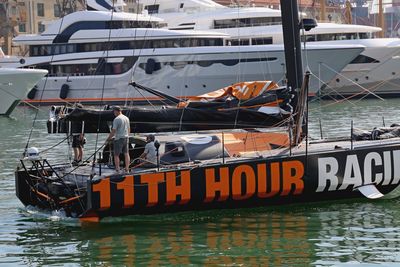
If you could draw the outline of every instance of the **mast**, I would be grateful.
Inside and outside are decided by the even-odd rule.
[[[303,74],[301,52],[299,20],[298,11],[297,0],[280,0],[283,32],[284,45],[285,51],[285,60],[287,76],[287,80],[288,85],[294,89],[298,89],[301,87],[303,80]]]
[[[296,96],[293,100],[293,105],[295,112],[294,122],[295,126],[293,140],[293,145],[298,145],[301,141],[301,136],[307,136],[307,115],[305,115],[307,102],[307,87],[303,88],[303,73],[301,52],[300,35],[299,13],[298,11],[297,0],[280,0],[281,6],[281,12],[284,44],[287,81],[288,86],[295,90],[297,92]]]

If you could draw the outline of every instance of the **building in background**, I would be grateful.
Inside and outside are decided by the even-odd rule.
[[[84,7],[84,0],[0,0],[0,46],[6,54],[16,54],[23,55],[27,52],[22,48],[12,46],[12,38],[19,34],[33,34],[43,32],[48,24],[52,21],[68,13],[85,8]]]
[[[27,51],[22,48],[12,47],[12,38],[19,34],[33,34],[43,32],[50,22],[69,13],[85,8],[85,0],[0,0],[0,46],[6,54],[24,55]],[[349,0],[347,4],[345,0],[301,0],[299,9],[309,17],[315,18],[319,21],[330,21],[340,23],[352,23],[368,25],[379,25],[378,10],[378,6],[379,0]],[[400,25],[400,0],[381,0],[383,4],[383,21],[385,32],[385,36],[398,36]],[[234,5],[249,6],[264,6],[272,8],[279,9],[280,5],[280,0],[214,0],[221,4],[230,6]],[[139,0],[125,0],[126,5],[124,11],[134,13],[141,12],[142,7]]]

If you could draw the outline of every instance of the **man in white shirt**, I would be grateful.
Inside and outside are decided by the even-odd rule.
[[[154,146],[155,136],[152,134],[150,134],[146,136],[146,140],[147,144],[146,143],[144,151],[140,157],[145,164],[144,163],[143,167],[150,166],[148,167],[153,166],[157,164],[157,160],[156,149],[155,144]]]
[[[113,145],[114,149],[114,156],[115,168],[116,172],[119,172],[120,166],[120,161],[119,156],[122,152],[124,154],[125,168],[125,172],[129,172],[130,159],[128,146],[129,142],[130,127],[130,123],[129,118],[122,114],[122,109],[118,106],[114,106],[113,109],[114,115],[116,116],[113,121],[113,125],[112,130],[108,136],[107,141],[111,140],[114,135],[114,141]]]

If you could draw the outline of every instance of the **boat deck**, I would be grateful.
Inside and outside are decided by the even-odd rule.
[[[328,153],[339,150],[355,150],[372,146],[382,145],[389,146],[399,146],[400,150],[400,138],[391,138],[393,139],[360,141],[340,140],[322,140],[309,142],[307,147],[305,141],[296,147],[263,151],[251,152],[239,157],[229,157],[176,164],[166,165],[160,165],[159,171],[164,171],[175,169],[187,169],[216,164],[224,162],[227,163],[238,163],[254,159],[263,159],[283,158],[291,156],[296,156]],[[115,169],[103,164],[97,164],[94,168],[91,164],[88,164],[77,167],[65,167],[63,176],[64,180],[72,182],[76,184],[80,187],[86,187],[87,181],[91,176],[95,179],[101,179],[105,177],[109,177],[115,175],[122,175],[115,172]],[[157,167],[153,168],[133,168],[129,174],[137,175],[136,174],[156,172],[158,171]]]

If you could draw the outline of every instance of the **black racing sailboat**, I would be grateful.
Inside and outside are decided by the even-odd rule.
[[[278,141],[272,145],[271,139],[283,139],[272,132],[263,132],[264,127],[245,128],[241,130],[180,133],[163,135],[158,133],[162,146],[159,150],[157,165],[147,168],[133,167],[131,172],[123,174],[116,173],[102,161],[96,161],[83,166],[72,167],[68,164],[53,166],[48,161],[33,153],[22,160],[15,174],[17,195],[23,204],[34,206],[47,210],[63,210],[67,216],[78,218],[82,221],[97,221],[108,216],[151,214],[211,209],[238,208],[289,204],[294,203],[351,199],[365,196],[371,199],[379,198],[386,194],[395,194],[400,183],[400,139],[394,139],[371,141],[353,141],[353,140],[309,142],[307,136],[307,77],[303,80],[300,46],[297,4],[295,0],[281,0],[288,84],[296,92],[292,104],[294,109],[288,116],[290,121],[286,138],[277,147]],[[89,114],[87,110],[78,110],[67,113],[68,125],[75,120],[81,123],[84,116],[89,116],[80,130],[90,131],[87,123],[91,120],[100,119],[99,114]],[[205,104],[201,109],[197,104],[196,111],[208,110],[207,116],[220,111],[229,111],[229,107],[224,103],[219,106]],[[51,123],[50,128],[66,131]],[[136,140],[134,149],[141,147],[140,141]],[[108,111],[104,111],[101,118],[106,118]],[[303,27],[311,26],[303,23]],[[177,105],[175,109],[183,109]]]

